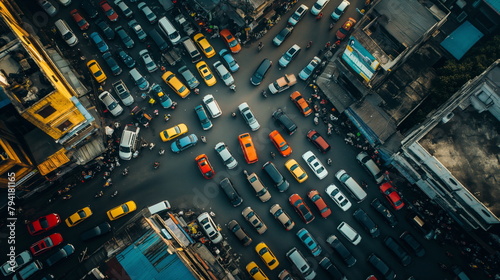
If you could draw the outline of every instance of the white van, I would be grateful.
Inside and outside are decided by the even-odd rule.
[[[202,58],[202,57],[200,53],[196,47],[193,41],[189,38],[188,38],[182,42],[184,46],[191,58],[193,63],[195,63],[201,60]]]
[[[354,245],[355,245],[359,244],[362,238],[361,237],[350,225],[345,222],[342,222],[337,228],[338,231],[342,233],[343,236],[347,239]]]
[[[166,200],[160,202],[148,207],[149,212],[152,214],[152,215],[162,211],[170,209],[171,207],[170,203]]]
[[[359,203],[363,201],[366,198],[367,194],[361,187],[345,170],[341,169],[335,175],[338,180],[349,190],[352,195],[358,202]]]
[[[119,157],[123,160],[130,160],[137,147],[136,148],[138,134],[140,130],[140,128],[135,126],[129,125],[127,125],[124,129],[122,135],[119,148]]]
[[[181,38],[180,34],[168,19],[164,16],[158,21],[158,24],[160,28],[169,39],[173,45],[179,44],[181,42]]]
[[[58,30],[62,37],[65,41],[70,47],[74,46],[78,43],[78,39],[75,35],[71,29],[64,20],[60,19],[55,22],[55,26],[57,30]]]
[[[294,247],[286,253],[287,258],[288,258],[302,274],[306,280],[310,280],[315,278],[316,274],[317,273],[313,270],[311,266],[300,252]]]

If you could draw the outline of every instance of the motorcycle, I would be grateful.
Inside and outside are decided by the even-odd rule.
[[[68,195],[63,196],[62,198],[63,200],[67,200],[72,198],[72,196],[68,194]]]
[[[104,184],[103,187],[108,187],[112,185],[113,183],[112,184],[112,179],[110,178],[108,178]]]
[[[129,174],[129,172],[128,167],[124,169],[122,173],[123,176],[125,176]]]
[[[319,123],[319,117],[320,117],[319,113],[315,113],[315,115],[313,119],[315,125],[318,125]]]
[[[261,93],[264,98],[267,98],[268,97],[267,94],[266,90],[263,90],[262,93]]]
[[[309,41],[307,45],[306,44],[306,49],[309,49],[312,45],[312,41]]]
[[[236,85],[232,84],[229,88],[235,92],[236,92]]]
[[[98,198],[103,196],[103,191],[100,191],[95,194],[95,198]]]
[[[258,46],[258,52],[260,52],[261,51],[263,47],[263,43],[261,41]]]
[[[154,162],[153,166],[155,170],[156,169],[160,166],[160,163],[158,162]]]
[[[163,155],[165,152],[165,151],[162,147],[159,151],[159,155]]]
[[[164,117],[164,119],[166,122],[170,120],[171,115],[169,114],[165,114]]]
[[[111,195],[112,199],[113,198],[117,196],[118,195],[118,191],[117,190],[112,194]]]

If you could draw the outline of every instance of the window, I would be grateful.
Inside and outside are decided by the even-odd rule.
[[[72,124],[72,122],[68,120],[65,121],[61,124],[58,126],[57,127],[58,129],[62,131],[66,131]]]
[[[44,118],[46,118],[48,117],[56,111],[51,105],[46,105],[46,106],[39,110],[37,113],[38,114]]]

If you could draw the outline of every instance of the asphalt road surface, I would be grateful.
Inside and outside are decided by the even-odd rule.
[[[265,98],[260,94],[272,81],[286,73],[297,74],[328,41],[334,42],[334,33],[348,17],[360,18],[355,6],[361,7],[363,1],[351,1],[351,6],[333,29],[329,30],[329,16],[340,1],[331,1],[324,11],[324,18],[318,21],[308,12],[288,39],[279,47],[272,46],[272,39],[285,25],[288,18],[298,5],[288,12],[262,39],[264,47],[261,52],[257,52],[257,43],[245,46],[242,51],[234,56],[240,65],[240,70],[233,74],[237,88],[235,92],[224,86],[219,77],[216,86],[206,87],[189,58],[184,57],[182,63],[175,66],[165,65],[170,70],[177,74],[177,69],[185,63],[201,82],[199,95],[192,94],[184,100],[175,95],[161,79],[161,70],[148,74],[137,53],[147,45],[138,41],[134,33],[126,27],[129,34],[136,42],[136,46],[128,51],[137,61],[139,70],[152,83],[159,83],[179,105],[174,111],[162,109],[159,105],[148,107],[147,103],[139,97],[140,91],[129,79],[127,68],[121,64],[124,71],[119,77],[113,77],[94,45],[84,39],[69,15],[74,3],[69,7],[60,7],[59,15],[66,19],[80,39],[79,46],[88,58],[96,58],[109,76],[104,88],[109,91],[114,80],[120,78],[127,82],[129,88],[135,95],[136,103],[151,113],[155,109],[160,109],[160,116],[166,113],[173,114],[168,124],[160,117],[154,119],[150,128],[142,128],[140,135],[148,141],[156,143],[154,150],[142,150],[138,158],[121,164],[112,175],[114,185],[105,191],[105,197],[95,199],[94,194],[101,189],[104,181],[100,176],[78,186],[71,192],[73,199],[46,204],[47,194],[42,194],[24,205],[26,218],[33,219],[52,212],[59,213],[64,220],[77,210],[89,205],[94,213],[90,219],[71,229],[63,224],[51,232],[61,232],[66,242],[74,244],[77,254],[87,248],[90,253],[103,243],[104,239],[98,239],[82,244],[78,238],[82,231],[107,220],[105,212],[113,207],[129,200],[134,200],[140,209],[166,198],[177,209],[193,209],[216,212],[215,221],[222,226],[222,232],[237,254],[241,254],[242,270],[249,261],[256,261],[268,276],[275,280],[282,269],[292,270],[292,266],[285,257],[285,253],[295,246],[306,256],[318,273],[317,279],[329,279],[317,262],[326,255],[350,279],[363,279],[372,274],[378,275],[365,259],[374,251],[396,271],[398,280],[413,276],[417,279],[451,279],[452,275],[439,269],[437,263],[446,257],[436,242],[424,240],[404,219],[405,209],[396,213],[400,224],[393,230],[373,211],[369,204],[373,198],[383,199],[376,184],[355,160],[358,149],[344,143],[344,135],[334,135],[328,138],[333,150],[322,156],[304,136],[308,130],[315,129],[326,137],[326,127],[322,124],[314,126],[313,116],[303,117],[288,97],[294,91],[300,91],[307,99],[314,92],[302,81],[287,91]],[[358,205],[351,197],[354,206],[346,212],[341,211],[325,194],[324,189],[333,182],[345,193],[348,192],[333,176],[340,169],[344,169],[356,179],[368,182],[368,198]],[[413,257],[413,261],[407,268],[400,265],[398,261],[382,244],[383,236],[387,235],[397,238],[405,230],[413,232],[428,252],[424,258]],[[342,241],[359,261],[354,267],[347,268],[339,257],[329,247],[325,240],[331,234],[340,235],[336,228],[342,221],[346,221],[362,235],[361,244],[354,246],[341,236]],[[170,151],[170,143],[162,143],[158,135],[161,130],[183,122],[189,127],[189,133],[207,136],[207,143],[200,142],[194,147],[176,155]],[[292,157],[309,173],[309,179],[300,185],[283,166],[286,159],[278,155],[275,160],[271,158],[270,151],[277,152],[268,137],[269,131],[279,130],[293,149]],[[203,131],[193,109],[202,99],[205,94],[213,94],[223,112],[222,116],[213,120],[214,126],[208,131]],[[329,175],[320,181],[310,171],[300,156],[308,150],[312,150],[326,166],[327,157],[333,160],[332,166],[328,166]],[[292,186],[284,193],[279,193],[261,169],[262,165],[269,160],[273,161]],[[295,192],[304,198],[317,218],[309,225],[304,224],[288,203],[288,197]],[[271,192],[273,199],[264,203],[260,202],[243,175],[243,170],[257,173]],[[352,213],[358,208],[363,208],[379,226],[383,235],[375,239],[371,238],[353,218]],[[238,134],[250,132],[258,152],[259,161],[251,165],[246,164],[237,139]],[[298,131],[289,137],[272,121],[271,113],[280,107],[298,124]],[[324,250],[320,257],[313,257],[294,234],[302,227],[307,228],[319,242]],[[236,208],[232,207],[217,185],[225,176],[230,178],[244,199],[243,204]],[[254,251],[254,246],[262,241],[266,242],[281,263],[274,271],[268,270]],[[252,132],[238,113],[236,118],[231,118],[231,112],[237,112],[237,106],[244,101],[248,103],[262,126],[258,131]],[[261,236],[243,219],[240,211],[250,205],[263,219],[269,230]],[[322,219],[312,203],[305,197],[310,189],[318,189],[333,212],[327,219]],[[297,224],[289,233],[269,214],[269,207],[278,202]],[[232,219],[236,219],[253,239],[252,245],[244,248],[224,226]],[[227,171],[214,149],[215,144],[224,141],[239,163],[236,169]],[[260,86],[250,85],[249,78],[264,57],[273,60],[273,66]],[[195,156],[203,153],[207,154],[217,173],[213,179],[205,180],[201,175],[194,161]],[[294,42],[302,47],[301,54],[285,69],[280,69],[278,59]],[[68,260],[49,270],[61,279],[71,279],[70,270],[78,264],[75,255]],[[29,236],[21,224],[17,232],[18,238],[18,248],[25,248],[40,238]],[[123,115],[115,119],[108,113],[104,118],[108,124],[118,119],[122,124],[131,122],[130,107],[126,107]],[[147,31],[153,27],[132,3],[128,3],[136,13],[135,17]],[[218,52],[225,47],[220,38],[208,39]],[[123,48],[122,42],[118,38],[108,43],[112,49]],[[164,12],[154,0],[150,5],[159,17]],[[126,222],[127,217],[110,223],[117,229]],[[116,23],[110,23],[113,28],[128,23],[123,17]],[[217,56],[205,60],[214,71],[212,64],[221,58]],[[131,173],[124,178],[120,172],[127,165]],[[160,63],[160,54],[154,45],[153,57]],[[92,24],[89,33],[97,29],[95,20],[87,19]],[[161,165],[156,171],[153,167],[153,161],[160,161]],[[119,195],[114,198],[109,197],[113,190],[119,190]],[[164,156],[157,155],[160,147],[166,148]],[[313,48],[306,49],[306,43],[313,40]],[[314,1],[301,2],[311,7]],[[87,71],[83,63],[76,67]],[[42,255],[41,260],[49,256],[50,252]]]

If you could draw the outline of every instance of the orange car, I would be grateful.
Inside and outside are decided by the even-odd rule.
[[[331,210],[327,205],[317,190],[312,190],[308,193],[308,197],[315,205],[323,218],[326,218],[331,215],[332,211]]]
[[[223,39],[230,49],[233,54],[239,53],[241,50],[241,46],[238,41],[232,34],[228,29],[224,29],[220,31],[220,34]]]
[[[245,133],[240,135],[239,135],[238,139],[242,150],[244,154],[245,159],[248,164],[250,164],[254,163],[258,161],[258,156],[251,137],[249,133]]]
[[[282,136],[276,129],[269,134],[269,137],[271,141],[283,157],[287,157],[292,153],[292,149],[288,144],[284,138]]]
[[[307,117],[308,116],[313,112],[313,111],[310,106],[306,99],[297,91],[294,91],[290,96],[290,98],[295,104],[303,115]]]

